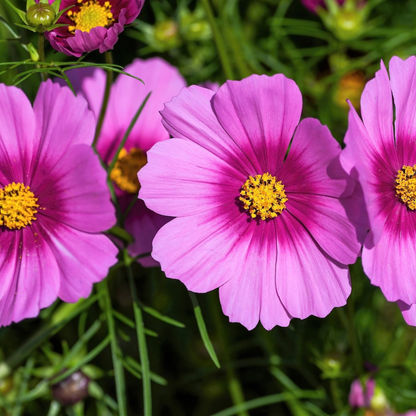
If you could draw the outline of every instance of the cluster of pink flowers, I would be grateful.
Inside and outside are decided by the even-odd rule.
[[[241,81],[227,81],[222,87],[189,87],[176,69],[159,58],[134,61],[125,71],[145,79],[146,85],[122,74],[111,89],[109,104],[97,148],[103,163],[110,163],[137,109],[148,93],[153,92],[108,178],[114,183],[125,227],[135,240],[128,248],[131,256],[153,253],[139,260],[144,267],[160,264],[168,277],[182,281],[191,292],[206,292],[218,288],[224,314],[252,330],[260,321],[266,329],[289,325],[291,318],[324,317],[335,307],[344,306],[351,290],[348,266],[362,253],[364,270],[374,285],[379,286],[389,301],[398,302],[407,322],[416,326],[416,255],[413,241],[416,228],[416,147],[414,138],[416,57],[404,61],[394,57],[390,63],[390,79],[384,64],[364,90],[361,101],[362,121],[352,107],[343,152],[328,129],[315,119],[301,119],[302,96],[295,82],[278,73],[272,77],[253,75]],[[117,247],[102,233],[117,222],[106,184],[107,176],[90,146],[105,90],[104,71],[82,69],[68,74],[79,97],[74,97],[68,87],[50,82],[42,84],[33,108],[20,90],[1,85],[0,106],[0,205],[2,285],[0,291],[1,326],[35,315],[58,297],[69,302],[89,295],[93,283],[104,278],[117,259]],[[101,53],[112,48],[125,24],[132,22],[140,12],[144,0],[62,0],[61,10],[73,5],[58,21],[67,25],[46,33],[54,48],[75,57],[97,48]],[[394,131],[392,93],[397,109]]]

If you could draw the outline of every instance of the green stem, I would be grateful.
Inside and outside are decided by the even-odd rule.
[[[38,45],[39,61],[41,62],[45,62],[45,54],[44,50],[45,38],[44,33],[39,33],[38,36]],[[48,74],[44,72],[41,73],[42,81],[46,81],[48,77]]]
[[[213,33],[214,39],[219,55],[220,59],[225,75],[227,79],[235,79],[232,66],[229,60],[229,57],[223,41],[221,33],[219,29],[212,9],[209,0],[201,0],[206,13],[209,22]]]
[[[110,337],[111,339],[111,351],[114,370],[116,389],[117,399],[119,410],[119,416],[127,416],[127,409],[125,391],[124,369],[123,366],[122,361],[119,357],[119,349],[117,341],[115,325],[107,279],[102,281],[97,285],[104,301],[102,306],[105,313]]]
[[[330,386],[331,394],[333,401],[334,406],[337,412],[341,411],[343,407],[342,402],[340,398],[339,392],[338,383],[336,379],[330,379]]]
[[[143,101],[132,120],[125,133],[117,149],[115,154],[108,167],[108,174],[109,176],[114,168],[119,156],[120,151],[122,150],[129,136],[141,113],[152,93],[150,91]]]
[[[232,401],[235,406],[244,405],[245,401],[243,390],[241,384],[234,371],[232,367],[227,365],[223,366],[228,369],[226,372],[229,390]],[[218,338],[222,346],[221,350],[224,358],[221,362],[228,364],[232,361],[228,351],[227,342],[227,336],[225,332],[221,321],[222,317],[218,308],[214,305],[217,305],[218,301],[215,302],[211,301],[212,309],[214,309],[214,317],[216,324],[218,332]],[[245,410],[240,410],[234,414],[236,414],[239,416],[249,416],[249,413]]]
[[[363,375],[363,363],[358,336],[355,324],[354,317],[354,309],[353,288],[352,293],[347,303],[347,315],[348,335],[351,347],[353,352],[353,357],[357,375]],[[352,268],[350,268],[351,280],[351,285],[353,285],[353,277]]]
[[[94,139],[92,147],[95,149],[100,135],[104,120],[108,105],[113,79],[113,71],[107,69],[106,74],[106,82],[104,96],[103,101],[98,120]],[[113,63],[111,51],[107,51],[105,54],[105,60],[108,65]]]
[[[141,308],[140,309],[133,273],[131,267],[127,265],[128,276],[133,297],[133,306],[136,325],[137,337],[139,348],[141,366],[143,382],[144,411],[144,416],[152,416],[152,403],[151,388],[150,369],[150,365],[145,335],[145,330]]]

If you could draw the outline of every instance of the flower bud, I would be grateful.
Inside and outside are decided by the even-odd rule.
[[[337,37],[342,40],[346,40],[353,39],[359,35],[363,30],[364,24],[363,17],[363,13],[360,11],[347,11],[341,9],[339,13],[335,17],[334,28],[334,32]]]
[[[52,26],[56,19],[56,14],[52,6],[48,4],[41,3],[30,6],[28,10],[26,16],[27,21],[28,25],[34,28],[40,28],[38,29],[47,28]]]
[[[155,25],[155,30],[154,35],[156,40],[163,42],[168,42],[176,39],[178,35],[178,25],[172,20],[165,20]]]
[[[54,398],[60,403],[67,406],[76,404],[80,401],[84,400],[88,395],[88,386],[90,381],[88,377],[79,370],[71,375],[67,378],[52,386],[52,394]]]

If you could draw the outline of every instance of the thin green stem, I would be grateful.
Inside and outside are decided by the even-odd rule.
[[[219,55],[220,59],[225,75],[227,79],[235,79],[233,69],[229,59],[229,56],[225,47],[223,39],[215,18],[213,11],[211,7],[210,0],[201,0],[206,13],[209,22],[213,33],[214,39]]]
[[[38,36],[38,45],[39,61],[41,62],[45,62],[45,54],[44,50],[45,38],[44,33],[39,33]],[[42,81],[46,81],[47,77],[48,79],[48,75],[45,71],[41,73]]]
[[[141,308],[140,309],[133,273],[131,267],[127,265],[128,276],[133,297],[133,305],[136,324],[137,337],[140,357],[143,382],[144,412],[144,416],[152,416],[152,401],[151,388],[150,369],[150,365],[147,348],[144,323]]]
[[[353,358],[355,366],[356,372],[359,376],[363,374],[363,362],[358,335],[355,324],[354,315],[354,306],[353,289],[352,294],[348,300],[347,305],[347,315],[348,335],[350,343],[353,353]],[[351,284],[353,287],[353,277],[352,268],[350,269],[351,279]]]
[[[331,379],[330,382],[330,386],[331,394],[334,406],[337,412],[341,411],[343,407],[341,399],[339,394],[339,390],[338,383],[336,379]]]
[[[108,175],[110,175],[115,166],[116,162],[117,162],[120,151],[122,150],[129,136],[141,113],[152,93],[153,92],[149,92],[149,93],[145,98],[136,113],[132,120],[123,137],[119,145],[115,154],[108,167]]]
[[[113,71],[107,69],[106,74],[106,82],[104,96],[102,105],[97,123],[95,135],[93,142],[93,148],[96,148],[97,143],[100,135],[104,120],[108,105],[113,79]],[[108,65],[113,63],[111,51],[107,51],[105,54],[105,60]]]
[[[243,390],[241,384],[234,371],[232,367],[226,365],[223,367],[228,369],[226,371],[228,386],[229,390],[232,401],[235,406],[244,406],[245,400]],[[216,323],[218,334],[218,338],[222,346],[221,350],[225,358],[220,361],[227,364],[231,363],[231,358],[228,351],[227,340],[227,335],[224,329],[221,321],[222,317],[219,312],[218,307],[214,306],[218,303],[210,302],[212,306],[214,317]],[[249,416],[249,414],[246,410],[242,409],[235,413],[239,416]]]
[[[106,316],[109,334],[111,341],[111,351],[114,370],[116,389],[117,399],[119,410],[119,416],[127,416],[127,409],[125,391],[124,369],[121,358],[119,356],[119,349],[117,341],[114,318],[107,279],[98,284],[99,290],[103,296],[103,309]]]

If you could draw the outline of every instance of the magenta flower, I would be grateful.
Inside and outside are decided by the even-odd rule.
[[[351,389],[349,395],[349,406],[356,408],[365,408],[370,407],[371,403],[371,399],[373,398],[375,390],[376,385],[375,380],[370,378],[365,383],[366,391],[364,391],[361,381],[358,379],[354,380],[351,385]]]
[[[79,57],[84,53],[97,50],[102,53],[112,49],[117,42],[119,34],[124,30],[124,26],[131,23],[136,19],[140,12],[145,0],[62,0],[60,10],[66,9],[67,7],[74,6],[62,15],[57,23],[69,25],[44,33],[51,44],[53,48],[68,55]],[[48,0],[51,5],[54,0]]]
[[[405,319],[409,322],[415,318],[415,309],[410,306],[416,303],[416,253],[414,241],[416,229],[416,184],[416,149],[414,138],[416,108],[413,104],[416,96],[415,82],[416,78],[416,60],[414,56],[404,61],[397,57],[393,57],[390,62],[390,80],[383,62],[375,78],[367,83],[361,99],[362,122],[352,106],[349,117],[349,127],[345,139],[346,147],[342,155],[343,166],[349,171],[355,173],[363,188],[370,224],[370,231],[365,241],[362,256],[363,267],[372,284],[380,287],[388,301],[403,301],[398,305],[405,309]],[[395,128],[393,129],[393,111],[392,93],[395,104]]]
[[[158,143],[148,152],[149,162],[138,174],[142,187],[139,194],[149,208],[163,215],[177,217],[160,229],[153,242],[153,257],[158,261],[168,277],[181,280],[190,291],[206,292],[219,287],[221,304],[224,312],[232,322],[239,322],[251,330],[260,321],[267,330],[277,325],[287,326],[292,317],[305,318],[310,315],[324,317],[336,306],[344,305],[350,292],[350,284],[347,264],[354,263],[359,249],[353,225],[347,218],[344,207],[350,204],[350,199],[343,197],[351,194],[354,184],[341,168],[338,159],[340,148],[327,129],[314,119],[306,119],[299,124],[287,158],[286,154],[301,114],[302,102],[300,91],[294,82],[281,75],[271,77],[254,75],[241,81],[229,81],[216,92],[196,86],[185,89],[162,110],[163,123],[174,139]]]
[[[323,0],[302,0],[302,4],[312,12],[316,13],[318,7],[326,8],[325,1]],[[343,5],[345,1],[346,0],[337,0],[337,2],[341,5]]]
[[[106,175],[91,147],[95,125],[94,118],[84,99],[74,97],[70,90],[49,81],[41,85],[33,108],[22,91],[14,87],[0,86],[0,248],[1,283],[0,288],[0,326],[38,315],[40,309],[48,306],[58,297],[67,302],[75,302],[81,297],[88,297],[93,283],[102,280],[116,260],[117,249],[108,238],[100,233],[114,225],[115,217],[106,183]]]
[[[152,90],[152,94],[130,135],[116,165],[111,177],[117,186],[117,192],[121,208],[124,212],[133,200],[137,200],[125,220],[125,229],[136,239],[129,247],[130,255],[135,256],[151,252],[153,239],[156,233],[170,218],[159,215],[148,209],[143,202],[137,199],[137,193],[140,187],[137,177],[137,173],[147,162],[146,152],[157,142],[169,139],[169,134],[163,127],[159,111],[163,109],[164,103],[171,100],[187,84],[176,68],[159,57],[146,60],[136,59],[132,64],[126,67],[125,71],[144,80],[145,85],[136,79],[123,75],[119,76],[112,88],[106,116],[98,143],[97,149],[104,162],[109,163],[112,159],[125,133],[141,103]],[[80,69],[67,72],[76,90],[88,100],[91,109],[97,116],[100,112],[105,85],[105,75],[103,70]],[[143,266],[154,266],[158,263],[149,256],[139,260]]]

